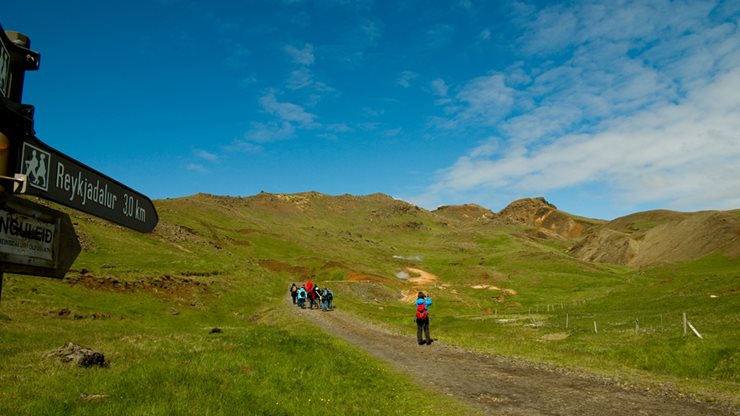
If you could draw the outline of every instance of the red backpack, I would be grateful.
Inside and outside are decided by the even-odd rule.
[[[419,319],[427,319],[428,317],[428,312],[425,303],[421,303],[417,305],[416,312],[416,318]]]

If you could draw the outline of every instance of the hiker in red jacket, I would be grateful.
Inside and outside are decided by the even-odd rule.
[[[305,285],[306,290],[310,293],[313,288],[314,284],[311,280],[309,277]]]
[[[314,301],[312,296],[313,292],[314,284],[311,280],[311,278],[309,278],[305,284],[305,288],[307,292],[309,303],[310,309],[313,309],[313,303]],[[313,277],[315,276],[310,276]]]
[[[416,308],[417,339],[419,345],[431,345],[432,341],[429,330],[429,318],[428,307],[432,305],[432,301],[431,297],[425,295],[419,291],[417,301],[415,302]],[[424,334],[424,338],[422,337],[422,333]]]

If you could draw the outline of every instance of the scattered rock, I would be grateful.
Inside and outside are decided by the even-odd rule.
[[[70,309],[65,307],[58,310],[49,310],[44,312],[43,315],[47,316],[70,317],[76,320],[86,319],[99,320],[109,319],[111,314],[99,312],[94,312],[88,315],[82,314],[77,312],[73,313]]]
[[[80,400],[87,401],[95,401],[110,398],[110,395],[106,394],[91,394],[81,393],[80,398]]]
[[[100,367],[106,367],[110,364],[105,358],[103,353],[77,345],[71,342],[70,342],[61,347],[48,353],[47,352],[47,357],[55,357],[60,359],[64,363],[71,363],[83,367],[99,366]]]

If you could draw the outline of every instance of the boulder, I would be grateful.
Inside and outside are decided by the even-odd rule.
[[[47,356],[59,358],[63,363],[71,363],[78,366],[85,367],[89,367],[93,366],[104,367],[108,366],[109,362],[105,358],[103,353],[77,345],[71,342],[69,342],[61,347],[48,353]]]

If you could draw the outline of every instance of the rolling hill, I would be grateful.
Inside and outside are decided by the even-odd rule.
[[[446,206],[430,211],[382,194],[332,196],[308,192],[231,197],[204,194],[154,201],[161,220],[152,234],[141,234],[69,209],[54,207],[70,213],[83,250],[64,280],[6,275],[0,312],[0,393],[0,414],[54,414],[72,405],[82,413],[96,414],[90,404],[81,404],[78,398],[100,389],[111,391],[110,407],[100,406],[100,413],[165,413],[164,403],[182,402],[181,414],[236,412],[223,406],[269,397],[272,404],[253,409],[253,414],[294,414],[302,409],[279,398],[298,390],[316,400],[350,398],[337,412],[350,414],[364,408],[405,409],[425,394],[340,342],[315,336],[316,330],[285,311],[286,288],[309,278],[334,290],[337,308],[361,320],[413,340],[409,301],[420,290],[435,297],[433,333],[440,343],[555,366],[605,374],[652,386],[656,383],[713,400],[738,402],[739,329],[726,323],[739,319],[738,211],[689,213],[654,211],[607,221],[584,218],[562,211],[542,198],[519,199],[497,213],[476,205]],[[73,370],[39,357],[69,341],[103,349],[113,357],[112,370],[103,372]],[[431,395],[430,413],[467,415],[441,395]],[[333,375],[330,390],[291,374],[310,371]],[[680,324],[683,312],[696,324],[706,340],[686,336]],[[357,388],[355,371],[366,375],[374,389]],[[37,397],[40,386],[52,386],[54,393]],[[223,341],[208,333],[216,326],[223,331]]]

